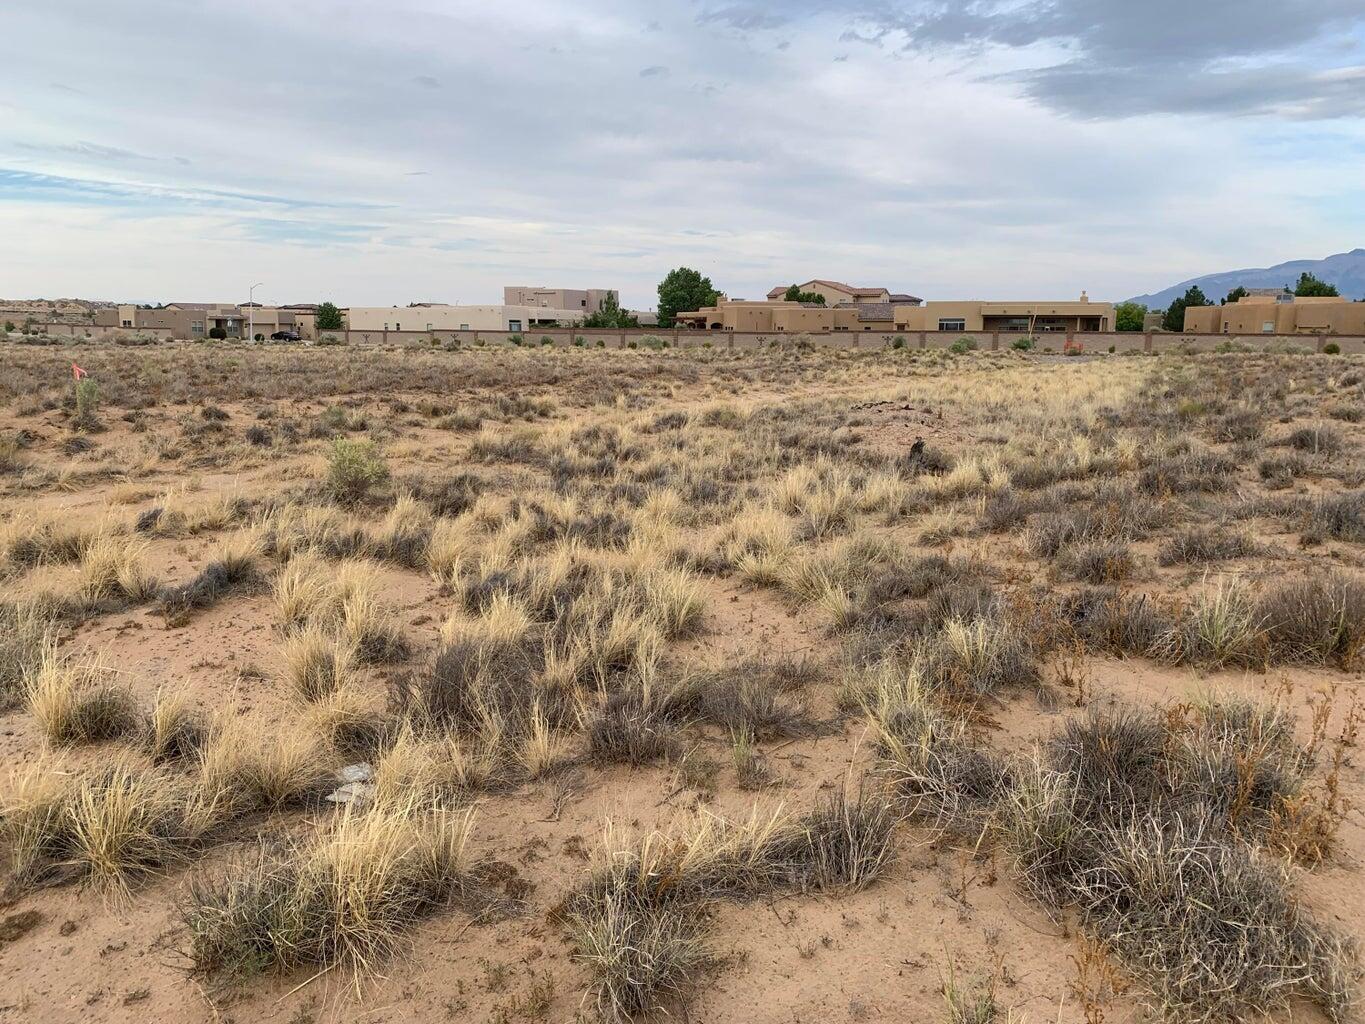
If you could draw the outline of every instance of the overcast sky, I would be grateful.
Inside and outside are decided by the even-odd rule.
[[[1365,3],[1357,0],[1028,0],[933,3],[829,0],[481,0],[5,0],[0,18],[0,295],[160,301],[242,300],[253,281],[266,302],[333,300],[349,305],[500,301],[504,283],[620,288],[626,305],[651,308],[661,274],[680,263],[699,268],[732,297],[759,297],[775,284],[824,276],[936,298],[1127,297],[1201,273],[1321,256],[1365,244]]]

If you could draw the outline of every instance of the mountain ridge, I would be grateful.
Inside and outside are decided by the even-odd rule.
[[[1302,272],[1308,272],[1337,287],[1344,298],[1355,299],[1365,298],[1365,248],[1359,247],[1349,251],[1332,255],[1322,259],[1300,259],[1287,261],[1270,267],[1250,268],[1212,273],[1189,279],[1153,293],[1136,296],[1129,300],[1147,305],[1151,309],[1163,309],[1193,285],[1198,285],[1211,302],[1219,302],[1230,291],[1240,285],[1249,288],[1278,288],[1288,284],[1292,289]]]

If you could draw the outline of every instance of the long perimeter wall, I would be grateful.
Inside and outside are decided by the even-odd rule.
[[[1023,335],[1005,332],[862,331],[797,334],[636,328],[625,330],[568,329],[557,328],[522,332],[457,330],[409,331],[368,331],[346,330],[318,332],[346,345],[508,345],[518,338],[525,347],[541,346],[547,338],[552,345],[621,348],[666,342],[672,349],[707,348],[731,350],[751,350],[806,339],[820,349],[873,350],[896,346],[913,349],[946,349],[967,338],[981,351],[1008,350]],[[1327,343],[1335,343],[1343,353],[1365,353],[1365,336],[1325,334],[1207,334],[1151,332],[1054,332],[1034,335],[1034,352],[1112,352],[1210,351],[1228,344],[1255,350],[1290,347],[1319,352]],[[151,337],[171,341],[172,332],[165,329],[130,329],[54,323],[35,325],[34,331],[55,339],[121,340]]]

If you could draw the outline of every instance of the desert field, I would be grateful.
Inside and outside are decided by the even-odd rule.
[[[399,350],[4,345],[0,356],[0,1021],[312,1022],[688,1020],[713,1024],[774,1024],[1359,1020],[1357,939],[1365,932],[1365,780],[1359,751],[1365,645],[1365,357],[1257,354],[1051,357],[1014,352],[812,351],[795,342],[765,351]]]

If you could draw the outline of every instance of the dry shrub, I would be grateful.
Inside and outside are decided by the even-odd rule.
[[[1157,639],[1150,652],[1156,658],[1175,664],[1205,664],[1217,667],[1262,665],[1266,662],[1267,650],[1261,615],[1247,585],[1239,580],[1218,580],[1214,587],[1198,595],[1171,626]]]
[[[472,829],[471,813],[392,807],[362,813],[348,807],[321,839],[267,844],[219,875],[196,878],[182,911],[188,931],[186,954],[195,974],[223,983],[269,971],[283,973],[305,967],[348,968],[359,978],[374,973],[395,955],[403,932],[473,887],[467,845]]]
[[[1311,577],[1278,586],[1263,596],[1259,603],[1258,617],[1263,623],[1272,656],[1276,661],[1294,663],[1336,663],[1348,669],[1356,665],[1365,642],[1365,583],[1340,574],[1331,573]]]
[[[292,634],[285,639],[283,650],[286,678],[297,696],[305,702],[310,703],[323,699],[353,684],[356,672],[356,651],[349,641],[329,633],[315,625],[310,625]]]
[[[220,719],[213,724],[199,755],[194,811],[197,821],[196,834],[209,832],[232,817],[258,810],[274,810],[316,798],[332,787],[336,765],[335,755],[324,746],[321,735],[301,724],[264,732],[244,718]]]
[[[92,603],[110,600],[123,600],[136,604],[141,603],[156,595],[158,587],[156,579],[150,574],[145,565],[146,545],[113,536],[103,536],[87,544],[81,555],[79,590],[83,599]]]
[[[683,1001],[715,958],[705,942],[706,907],[712,899],[750,899],[778,891],[847,891],[860,889],[874,881],[891,860],[896,814],[880,795],[861,787],[853,797],[840,790],[801,819],[755,812],[746,822],[732,823],[705,813],[680,834],[652,833],[631,847],[617,847],[609,832],[607,859],[587,884],[564,901],[563,912],[577,958],[593,973],[596,1006],[607,1019],[624,1020]]]
[[[184,624],[194,612],[211,607],[232,594],[251,592],[263,587],[264,579],[256,565],[255,558],[261,551],[261,536],[257,530],[243,530],[219,543],[210,554],[208,564],[192,579],[177,587],[162,589],[158,596],[158,609],[170,625]]]
[[[1250,556],[1256,554],[1258,548],[1251,536],[1244,531],[1225,527],[1194,527],[1177,533],[1166,541],[1159,550],[1157,557],[1159,563],[1165,567],[1180,564],[1206,563]]]
[[[170,692],[158,691],[146,727],[146,749],[154,764],[184,762],[198,754],[209,732],[202,716],[196,711],[188,695],[183,692]]]
[[[1115,583],[1123,581],[1133,575],[1136,567],[1134,558],[1127,545],[1117,541],[1101,542],[1077,544],[1064,551],[1059,558],[1061,568],[1072,578],[1093,584]]]
[[[142,722],[141,711],[130,689],[114,681],[112,673],[99,662],[58,655],[54,647],[47,647],[36,669],[25,681],[25,703],[49,742],[57,744],[98,742],[117,738],[137,732]]]
[[[0,602],[0,712],[8,709],[23,701],[25,680],[38,670],[42,663],[44,651],[48,649],[52,639],[53,623],[51,617],[32,603]]]

